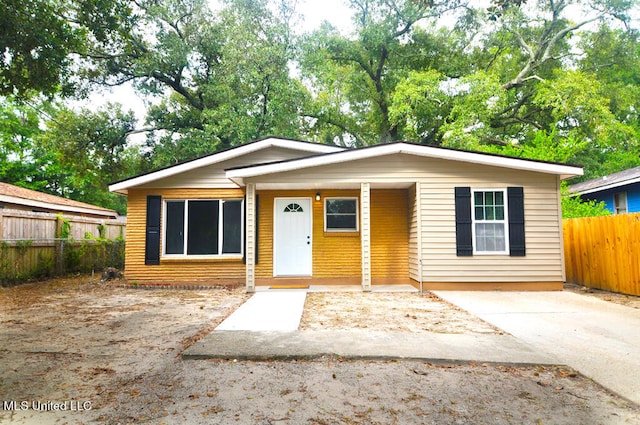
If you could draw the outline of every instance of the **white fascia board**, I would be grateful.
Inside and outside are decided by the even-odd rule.
[[[35,208],[40,208],[60,211],[63,212],[71,212],[97,215],[101,215],[107,218],[119,217],[117,211],[111,211],[79,207],[70,206],[39,201],[4,195],[0,195],[0,202],[3,202],[27,206]]]
[[[603,191],[612,189],[640,182],[640,177],[631,179],[617,182],[581,191],[572,191],[572,194],[579,195],[591,194],[591,193]]]
[[[513,169],[559,175],[563,179],[583,175],[583,171],[582,167],[529,160],[471,152],[459,151],[435,148],[427,146],[403,145],[407,148],[401,148],[401,153],[405,153],[429,157],[466,162],[491,166],[496,166]]]
[[[228,160],[251,153],[271,147],[276,147],[318,154],[338,152],[346,149],[342,147],[291,140],[275,138],[268,138],[262,140],[233,148],[216,154],[216,153],[171,167],[116,183],[109,186],[109,191],[126,194],[128,188],[134,187],[203,167]]]
[[[459,151],[400,143],[382,145],[363,149],[346,151],[330,155],[307,158],[279,163],[228,170],[227,177],[236,183],[242,185],[244,178],[295,170],[311,167],[333,164],[362,159],[393,154],[407,154],[433,158],[466,162],[485,165],[560,175],[562,179],[582,175],[583,171],[581,167],[557,164],[553,164],[528,160],[469,152]]]

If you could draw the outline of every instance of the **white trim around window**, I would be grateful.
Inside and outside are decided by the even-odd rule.
[[[473,255],[509,255],[509,235],[508,212],[508,201],[506,188],[490,188],[486,189],[472,189],[471,198]]]
[[[240,198],[222,199],[164,199],[162,213],[163,217],[161,234],[162,240],[162,258],[173,259],[179,258],[186,259],[233,258],[241,258],[244,254],[244,200]],[[192,229],[192,234],[194,238],[201,237],[200,244],[204,242],[207,246],[193,247],[198,244],[193,240],[191,246],[189,239],[190,206],[196,203],[204,203],[207,202],[217,202],[217,211],[213,210],[217,215],[217,222],[215,230],[218,239],[212,243],[207,243],[206,234],[206,229]],[[239,216],[236,215],[234,222],[240,225],[232,232],[233,235],[225,235],[225,222],[230,224],[231,220],[225,220],[225,204],[232,205],[231,201],[239,207]],[[169,204],[173,204],[178,208],[169,215]],[[173,235],[173,240],[169,242],[169,230]],[[169,244],[171,247],[171,253],[167,253]],[[204,253],[199,251],[212,251],[212,253]],[[235,252],[224,252],[229,249]],[[233,227],[226,229],[231,232]],[[176,220],[169,223],[169,219]],[[197,252],[190,253],[190,249]],[[229,242],[231,247],[224,243]],[[225,237],[230,238],[225,241]]]
[[[627,191],[619,192],[614,193],[614,214],[624,214],[628,212],[628,204]]]
[[[359,212],[358,197],[326,197],[324,200],[324,232],[359,232]],[[354,205],[353,210],[349,208],[343,212],[329,212],[328,204],[333,201],[353,201]],[[354,225],[347,227],[339,227],[344,226],[349,222],[352,216],[354,219]],[[335,222],[335,226],[328,222],[331,221]]]

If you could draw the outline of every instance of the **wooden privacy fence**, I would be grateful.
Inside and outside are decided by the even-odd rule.
[[[563,221],[566,276],[567,281],[573,283],[595,288],[632,295],[640,295],[640,213],[635,214],[624,214],[611,216],[568,219]]]
[[[73,272],[89,272],[93,270],[99,271],[108,266],[123,268],[124,258],[124,243],[126,219],[111,220],[2,209],[0,213],[0,283],[4,284],[27,279],[43,277]]]

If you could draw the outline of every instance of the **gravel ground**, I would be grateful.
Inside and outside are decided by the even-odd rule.
[[[194,290],[147,290],[123,288],[111,283],[88,283],[88,278],[83,276],[0,289],[0,424],[128,423],[175,424],[408,424],[640,424],[640,408],[612,394],[590,380],[569,369],[557,367],[517,367],[483,364],[433,364],[411,361],[348,361],[331,357],[306,362],[184,361],[180,354],[189,345],[208,332],[248,298],[242,289]],[[430,295],[407,294],[393,296],[356,293],[347,295],[321,294],[308,298],[302,327],[336,329],[355,327],[406,331],[408,336],[416,332],[500,332],[492,327]],[[397,309],[398,304],[407,306],[406,311]]]

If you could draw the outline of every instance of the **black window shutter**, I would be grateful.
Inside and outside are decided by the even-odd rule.
[[[160,231],[161,209],[161,196],[153,195],[149,195],[147,198],[146,223],[145,257],[145,265],[160,265]]]
[[[455,207],[456,229],[456,252],[457,256],[473,256],[472,228],[471,203],[471,192],[470,187],[455,187]]]
[[[510,256],[526,256],[525,237],[524,203],[524,195],[522,187],[507,187],[508,209]]]

